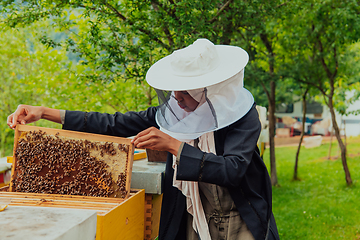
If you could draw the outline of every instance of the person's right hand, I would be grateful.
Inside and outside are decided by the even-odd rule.
[[[150,127],[137,134],[132,140],[131,142],[133,143],[135,147],[140,148],[147,148],[160,151],[167,151],[171,153],[175,156],[177,156],[179,147],[180,147],[181,143],[182,142],[174,138],[154,127]]]
[[[15,129],[16,125],[19,124],[26,124],[31,123],[37,121],[42,118],[43,111],[43,107],[39,106],[21,105],[19,105],[16,111],[7,117],[7,124],[10,128]]]

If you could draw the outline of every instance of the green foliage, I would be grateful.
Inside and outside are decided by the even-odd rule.
[[[276,147],[276,153],[279,183],[280,181],[282,186],[273,188],[273,210],[281,239],[294,240],[300,240],[331,239],[335,240],[342,239],[357,239],[360,233],[360,222],[358,217],[360,213],[360,208],[358,202],[360,195],[359,179],[360,177],[360,153],[358,148],[360,141],[359,137],[347,139],[348,159],[349,166],[352,170],[352,176],[355,180],[352,187],[348,187],[344,182],[344,174],[336,142],[333,142],[332,153],[333,159],[336,155],[337,159],[327,160],[329,148],[329,143],[324,143],[319,147],[306,149],[302,147],[299,160],[299,173],[300,181],[291,181],[293,174],[294,159],[297,147]],[[267,164],[269,157],[269,152],[265,150],[264,159]]]
[[[6,124],[7,116],[17,109],[18,104],[39,105],[61,109],[107,112],[111,113],[117,111],[123,112],[131,110],[137,111],[146,109],[149,104],[144,93],[153,98],[156,95],[146,83],[136,84],[132,79],[126,82],[98,81],[89,81],[84,76],[89,70],[88,66],[79,64],[75,62],[70,61],[66,51],[60,49],[46,48],[37,41],[37,36],[45,31],[48,27],[47,22],[40,22],[34,26],[15,30],[10,29],[0,33],[0,47],[1,51],[0,58],[0,95],[2,103],[0,114],[0,156],[12,155],[13,135],[13,131]],[[59,128],[61,126],[44,121],[40,121],[36,124],[42,126]],[[49,35],[54,34],[50,31],[47,31]]]
[[[0,92],[1,102],[2,102],[0,114],[0,135],[1,137],[0,156],[11,155],[11,151],[13,142],[13,130],[9,129],[6,124],[7,116],[13,112],[20,103],[25,103],[33,105],[41,105],[44,98],[51,98],[51,92],[44,88],[44,78],[50,78],[57,75],[56,66],[60,65],[62,60],[59,55],[54,52],[44,50],[43,48],[34,46],[32,41],[33,37],[30,29],[23,31],[11,30],[4,32],[0,32],[0,47],[1,51],[0,58]],[[52,76],[48,76],[47,68],[53,67]]]
[[[293,94],[301,95],[307,88],[311,96],[321,93],[327,96],[334,91],[334,103],[339,112],[345,113],[348,105],[358,95],[357,91],[351,100],[345,98],[345,90],[351,87],[358,90],[358,64],[349,64],[358,51],[349,49],[350,45],[357,41],[360,35],[359,2],[354,0],[338,1],[334,0],[288,1],[279,0],[273,1],[258,0],[249,2],[245,1],[193,0],[172,1],[152,0],[95,1],[85,0],[41,0],[6,0],[0,2],[0,12],[4,18],[0,23],[3,29],[13,28],[20,29],[38,23],[31,31],[33,39],[26,51],[32,48],[42,48],[31,55],[33,59],[32,64],[38,63],[30,75],[15,74],[23,91],[30,95],[24,99],[18,97],[16,103],[9,107],[13,111],[18,103],[43,104],[50,107],[96,111],[117,111],[140,110],[155,104],[155,93],[144,81],[146,72],[153,63],[177,49],[187,46],[199,37],[205,37],[217,44],[229,44],[241,46],[249,53],[250,61],[246,69],[245,86],[253,93],[257,103],[264,106],[293,101]],[[271,82],[276,82],[276,94],[269,91]],[[46,48],[37,44],[36,39],[40,40]],[[27,94],[13,92],[23,97]],[[34,87],[38,87],[33,91],[25,90]],[[4,80],[9,85],[7,75]]]
[[[330,96],[333,86],[337,90],[336,94],[347,89],[349,84],[351,84],[345,76],[345,72],[348,77],[352,76],[344,64],[348,46],[359,40],[360,32],[360,22],[357,16],[360,10],[359,4],[354,1],[336,1],[332,0],[324,1],[293,1],[291,11],[292,21],[284,21],[284,27],[288,35],[280,39],[281,44],[284,48],[287,54],[284,64],[286,74],[297,82],[306,84],[310,87],[317,88],[323,95]],[[338,89],[343,87],[343,90]]]
[[[88,82],[96,82],[127,81],[142,82],[149,67],[156,61],[176,49],[186,46],[199,37],[205,37],[217,44],[236,44],[247,50],[250,56],[250,62],[247,70],[246,85],[252,92],[259,93],[258,102],[266,106],[264,91],[269,91],[269,81],[278,81],[277,102],[290,101],[293,88],[287,89],[283,79],[296,77],[303,80],[309,76],[317,76],[316,80],[325,79],[331,75],[336,75],[339,61],[338,57],[333,58],[334,54],[340,56],[346,44],[358,40],[359,22],[359,6],[357,2],[350,0],[339,2],[334,0],[320,1],[254,1],[250,3],[241,1],[195,1],[185,0],[176,2],[155,0],[151,1],[128,0],[120,1],[63,1],[35,0],[25,1],[7,0],[0,3],[5,17],[4,26],[17,27],[27,25],[42,19],[48,19],[51,23],[51,27],[64,34],[60,39],[44,33],[41,38],[44,44],[52,48],[61,46],[76,55],[86,67],[80,76]],[[323,88],[329,86],[326,79],[316,85]],[[327,71],[317,65],[321,63],[327,64]],[[152,103],[153,95],[149,95],[148,103]]]
[[[16,102],[4,116],[8,115],[21,103],[37,105],[41,104],[49,107],[73,110],[78,109],[92,111],[114,111],[143,110],[148,106],[156,104],[155,93],[144,81],[146,71],[156,61],[176,49],[186,46],[198,37],[206,37],[219,44],[231,38],[232,32],[218,39],[218,34],[224,28],[222,22],[227,21],[228,17],[223,17],[222,13],[230,14],[226,10],[228,5],[223,5],[221,1],[184,1],[175,3],[159,1],[48,1],[13,1],[9,0],[0,2],[0,10],[4,18],[1,22],[2,29],[14,28],[21,32],[23,27],[27,27],[37,23],[31,30],[32,34],[31,47],[42,48],[31,56],[42,66],[38,66],[31,77],[20,74],[18,81],[23,83],[19,89],[24,92],[28,88],[34,87],[37,93],[29,97],[32,101],[25,99],[18,98]],[[230,28],[236,21],[229,21],[226,28]],[[38,44],[37,38],[43,43],[46,49]]]
[[[208,19],[215,18],[220,1],[183,1],[178,3],[157,1],[48,1],[38,1],[32,0],[27,2],[9,1],[2,4],[6,13],[6,25],[12,27],[24,26],[41,19],[50,19],[53,29],[66,33],[66,37],[59,42],[45,34],[42,38],[44,44],[51,47],[62,46],[68,50],[77,53],[82,60],[82,64],[88,66],[89,70],[84,76],[91,81],[110,81],[134,79],[138,81],[143,81],[147,70],[155,61],[177,49],[187,45],[199,36],[216,39],[216,31],[208,31],[212,26]]]
[[[337,82],[336,83],[336,90],[334,98],[335,106],[336,110],[342,115],[356,114],[360,114],[360,109],[357,109],[349,111],[349,106],[360,99],[360,53],[359,51],[360,47],[360,43],[355,43],[347,46],[346,51],[342,54],[340,63],[341,73]]]

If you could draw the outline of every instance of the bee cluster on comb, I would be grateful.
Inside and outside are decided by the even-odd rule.
[[[76,195],[102,197],[118,197],[123,198],[127,196],[128,192],[126,188],[128,164],[127,160],[130,153],[129,145],[122,143],[98,141],[59,136],[59,132],[53,135],[41,130],[35,130],[33,131],[23,131],[18,139],[17,146],[14,152],[16,162],[12,182],[12,191],[23,192],[55,194]]]

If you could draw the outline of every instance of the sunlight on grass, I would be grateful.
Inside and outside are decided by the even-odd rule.
[[[352,187],[346,185],[344,170],[340,158],[329,160],[327,159],[329,151],[329,143],[323,144],[319,147],[308,149],[302,147],[299,158],[298,175],[301,180],[297,181],[292,180],[294,170],[295,156],[297,147],[282,147],[276,148],[276,159],[279,187],[273,187],[273,210],[277,223],[279,232],[281,239],[287,240],[292,239],[297,240],[302,239],[306,240],[315,239],[360,239],[360,188],[359,184],[360,174],[360,137],[347,139],[348,156],[347,160],[353,183]],[[331,155],[334,156],[341,153],[337,153],[337,143],[333,141]],[[269,150],[265,151],[264,160],[269,170]]]

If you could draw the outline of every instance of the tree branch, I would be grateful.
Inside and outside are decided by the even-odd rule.
[[[216,16],[213,17],[210,21],[210,23],[212,23],[216,21],[216,20],[222,12],[223,11],[228,7],[233,0],[228,0],[218,11],[216,15]]]
[[[267,50],[270,55],[269,64],[269,69],[271,74],[274,73],[274,55],[275,55],[272,48],[271,43],[268,38],[267,34],[260,33],[260,37],[265,46]]]
[[[120,47],[120,41],[116,33],[112,27],[111,25],[108,25],[110,29],[111,30],[113,35],[115,39],[119,44]],[[128,69],[125,62],[123,62],[122,65],[126,71],[128,73],[132,75],[133,75]],[[112,73],[111,69],[110,70]]]
[[[127,21],[127,18],[123,15],[116,9],[111,5],[105,1],[103,2],[106,6],[107,7],[121,19],[124,21]]]
[[[265,85],[261,80],[260,83],[264,90],[267,96],[268,100],[271,99],[270,96],[270,94]]]
[[[319,36],[317,36],[316,39],[317,39],[317,43],[319,47],[319,51],[321,55],[320,60],[323,67],[328,77],[331,82],[332,85],[333,83],[333,77],[332,77],[333,75],[327,65],[323,57],[324,50],[323,47],[321,40],[320,41]]]
[[[98,91],[97,94],[102,100],[103,101],[107,103],[105,104],[107,104],[111,107],[116,111],[119,112],[119,110],[113,105],[107,101],[105,101],[105,100]],[[121,100],[120,103],[122,103]]]
[[[152,0],[151,2],[152,4],[156,4],[157,6],[161,6],[161,7],[165,12],[179,23],[179,19],[176,17],[175,12],[174,10],[167,11],[165,6],[162,4],[157,0]],[[169,1],[171,5],[174,5],[175,3],[173,1]],[[175,7],[174,9],[176,9]]]
[[[335,45],[333,49],[334,53],[335,68],[333,75],[333,78],[335,78],[337,74],[339,63],[338,65],[337,54],[336,48]]]
[[[284,3],[283,3],[279,5],[274,7],[275,8],[279,8],[285,5],[287,5],[287,2],[286,2]]]
[[[137,27],[138,30],[143,33],[147,35],[151,39],[153,40],[169,51],[170,51],[170,46],[169,46],[164,43],[158,38],[148,30],[143,28]],[[124,21],[129,23],[130,26],[133,26],[135,22],[131,21],[114,8],[114,7],[105,1],[103,3],[113,12],[120,18]]]
[[[167,27],[163,27],[163,30],[168,39],[169,45],[172,46],[174,45],[174,42],[170,32],[168,28]],[[152,3],[151,3],[155,11],[159,11],[158,5],[159,7],[159,2],[157,1],[152,1]],[[174,15],[172,14],[170,14],[172,17],[176,19]],[[165,12],[167,12],[169,14],[166,10]]]
[[[322,85],[318,85],[311,81],[309,81],[306,77],[304,78],[308,81],[305,81],[301,79],[298,79],[296,80],[304,84],[312,86],[318,89],[319,89],[319,90],[323,95],[327,96],[326,93],[321,86]]]

